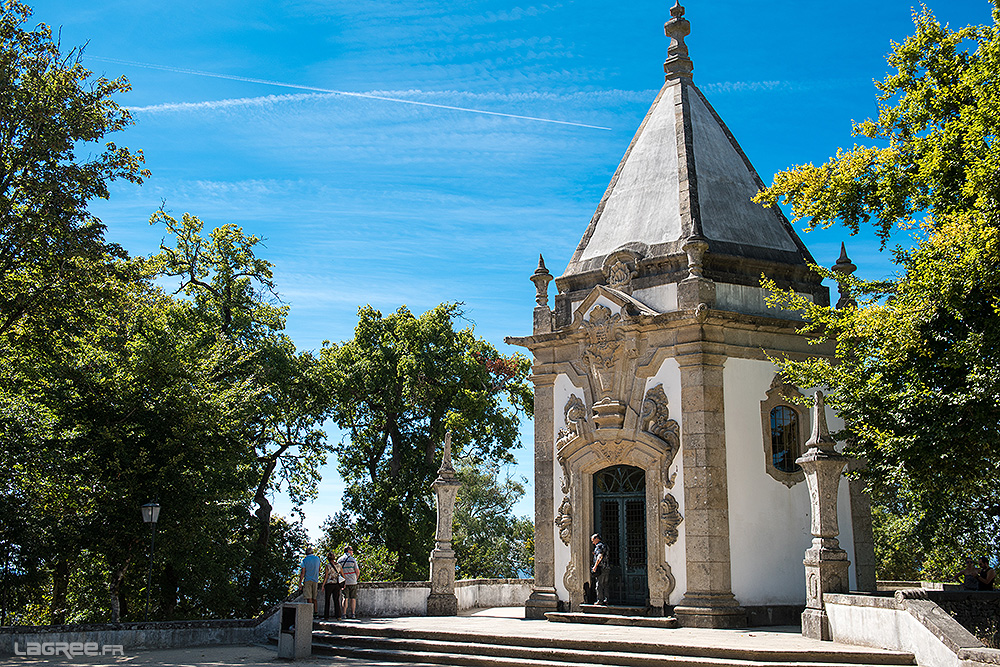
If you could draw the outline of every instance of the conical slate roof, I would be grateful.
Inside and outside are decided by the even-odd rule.
[[[683,254],[682,246],[690,237],[703,237],[716,266],[743,259],[803,267],[814,260],[778,207],[764,208],[750,200],[764,185],[728,128],[692,81],[692,67],[684,40],[690,29],[679,3],[671,11],[673,17],[664,28],[672,40],[665,65],[666,81],[641,124],[618,167],[561,280],[601,270],[608,258],[623,249],[635,253],[641,264],[652,265],[666,257]],[[759,279],[759,266],[747,267]]]

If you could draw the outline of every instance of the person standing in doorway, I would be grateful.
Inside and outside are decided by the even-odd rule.
[[[594,544],[592,573],[595,583],[595,590],[596,604],[603,605],[607,605],[608,601],[608,592],[607,588],[610,571],[607,560],[607,548],[599,534],[594,534],[591,539],[593,546]]]
[[[299,575],[299,583],[303,590],[303,594],[308,602],[312,603],[314,607],[314,615],[317,615],[317,593],[321,563],[320,559],[314,553],[312,547],[307,547],[305,551],[306,555],[302,562]]]
[[[342,575],[340,566],[334,556],[334,552],[329,552],[326,557],[326,561],[324,570],[323,587],[325,600],[324,611],[324,619],[328,619],[330,614],[330,603],[332,597],[334,604],[334,615],[337,620],[340,620],[342,616],[341,593],[342,589]]]
[[[353,548],[350,546],[346,546],[344,553],[337,561],[341,569],[344,580],[344,593],[345,599],[344,618],[356,618],[357,595],[358,583],[360,572],[358,564],[353,555]]]

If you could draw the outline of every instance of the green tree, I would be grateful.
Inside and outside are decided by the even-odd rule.
[[[862,474],[872,492],[882,574],[953,577],[962,556],[975,551],[996,553],[998,545],[996,515],[985,510],[998,506],[1000,443],[1000,292],[996,279],[1000,264],[997,228],[1000,221],[1000,148],[995,139],[1000,128],[1000,3],[994,3],[993,24],[953,30],[940,24],[927,8],[915,15],[916,33],[894,48],[887,60],[894,71],[879,83],[879,118],[855,124],[855,132],[882,145],[842,151],[822,166],[805,165],[777,175],[773,186],[757,196],[765,204],[789,203],[796,220],[807,218],[810,228],[841,222],[854,232],[870,221],[886,245],[897,226],[911,229],[912,247],[893,251],[899,274],[892,281],[868,282],[815,268],[851,293],[858,304],[843,309],[817,307],[789,294],[777,294],[775,302],[805,311],[806,331],[836,343],[836,359],[781,363],[786,376],[802,385],[829,385],[832,405],[847,421],[849,450],[868,464]]]
[[[456,330],[454,321],[462,315],[458,304],[442,304],[417,317],[404,307],[387,316],[368,306],[360,309],[354,339],[321,349],[321,358],[327,368],[334,398],[333,420],[347,433],[338,450],[340,472],[347,483],[345,506],[363,533],[398,557],[397,572],[408,580],[423,580],[428,574],[427,556],[432,545],[435,513],[431,488],[446,430],[451,429],[455,456],[474,456],[488,463],[512,461],[510,450],[517,445],[519,413],[530,414],[532,393],[526,381],[530,364],[522,355],[502,356],[488,343],[475,337],[472,327]]]
[[[268,495],[276,491],[287,491],[295,509],[316,496],[322,466],[331,447],[321,426],[331,410],[326,374],[317,357],[309,352],[297,352],[292,341],[282,334],[288,307],[280,304],[273,279],[272,264],[254,253],[261,240],[232,224],[224,225],[203,236],[203,221],[186,213],[179,221],[161,210],[151,218],[150,224],[163,224],[173,239],[173,245],[161,244],[161,252],[151,260],[161,275],[181,280],[176,292],[183,293],[203,319],[209,336],[202,344],[211,351],[212,372],[232,385],[229,393],[239,402],[228,410],[253,469],[252,496],[256,506],[257,534],[253,549],[255,554],[244,593],[250,610],[264,604],[267,553],[271,547],[272,507]]]
[[[23,27],[31,15],[30,7],[14,0],[0,2],[0,336],[27,313],[60,306],[79,297],[80,288],[89,283],[87,274],[91,264],[109,252],[121,257],[121,249],[105,244],[103,224],[88,211],[88,203],[95,198],[108,198],[108,183],[120,178],[139,184],[146,175],[142,153],[107,142],[101,150],[92,146],[109,134],[123,129],[132,123],[128,110],[118,106],[111,96],[130,90],[127,79],[92,78],[92,73],[80,64],[81,48],[62,54],[49,26]]]
[[[527,517],[514,517],[513,507],[524,494],[524,484],[509,478],[500,480],[500,467],[496,465],[481,465],[472,461],[459,464],[458,473],[461,483],[455,506],[453,544],[456,554],[459,578],[517,578],[531,576],[533,569],[533,544],[534,522]]]

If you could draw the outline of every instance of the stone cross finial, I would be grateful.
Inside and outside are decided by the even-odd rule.
[[[832,268],[833,272],[846,276],[851,275],[856,271],[857,267],[850,259],[847,254],[845,245],[842,241],[841,252],[840,256]],[[848,290],[842,285],[838,285],[840,297],[837,303],[837,308],[844,308],[851,305],[856,306],[856,302],[850,294]]]
[[[670,11],[671,19],[664,24],[664,34],[672,40],[667,52],[667,58],[664,64],[664,70],[667,80],[679,78],[692,78],[693,64],[688,55],[688,48],[684,40],[690,33],[690,22],[683,18],[685,10],[677,1]]]
[[[447,430],[445,435],[444,444],[444,451],[442,460],[442,464],[438,471],[439,475],[446,472],[454,473],[451,454],[451,430]]]
[[[530,279],[536,286],[536,303],[540,306],[547,307],[547,291],[549,282],[554,278],[545,266],[542,255],[540,253],[538,267],[532,275]]]
[[[822,391],[817,391],[814,397],[813,416],[813,428],[811,437],[805,444],[806,449],[816,448],[824,452],[830,452],[834,451],[836,442],[829,433],[826,416],[825,405],[825,399]]]

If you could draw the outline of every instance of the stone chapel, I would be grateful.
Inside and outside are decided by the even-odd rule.
[[[665,81],[625,153],[557,286],[552,309],[548,304],[549,273],[541,259],[533,277],[538,292],[531,336],[507,339],[532,351],[535,394],[535,581],[525,614],[536,619],[553,610],[580,610],[590,571],[592,533],[601,533],[610,550],[612,604],[638,606],[655,615],[672,612],[683,626],[739,628],[748,624],[796,623],[806,597],[803,553],[811,544],[809,491],[796,461],[812,429],[809,408],[794,399],[814,392],[785,383],[768,358],[828,354],[796,333],[797,314],[766,307],[761,274],[822,304],[829,304],[829,291],[807,265],[816,262],[782,213],[750,201],[764,185],[729,129],[694,83],[685,39],[691,27],[678,3],[664,29],[671,41],[664,67]],[[874,590],[874,560],[869,507],[858,486],[843,483],[837,501],[841,545],[850,558],[850,588]],[[836,431],[842,422],[829,412],[830,427]],[[844,254],[837,267],[851,265]]]

